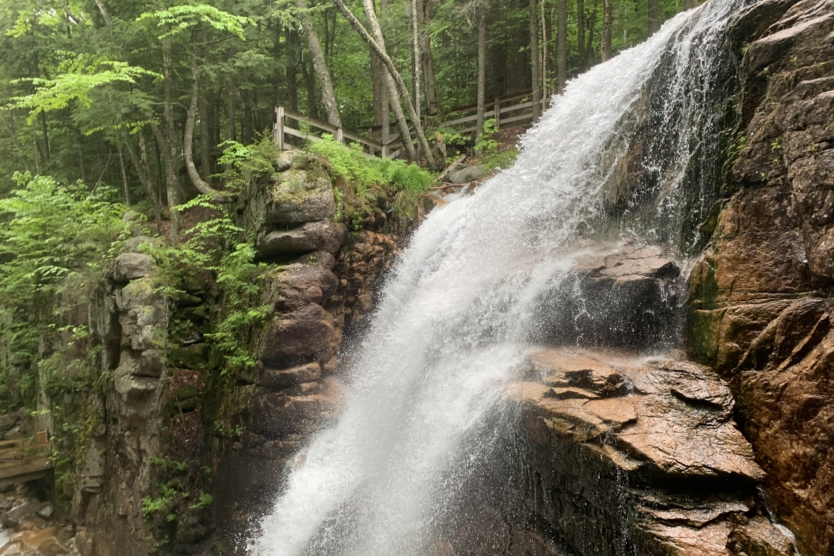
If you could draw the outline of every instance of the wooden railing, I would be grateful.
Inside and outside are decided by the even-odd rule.
[[[38,431],[35,435],[34,441],[19,439],[0,441],[0,488],[7,485],[43,477],[52,466],[50,459],[52,445],[48,438],[47,431]]]
[[[491,108],[484,113],[484,120],[495,118],[495,124],[498,129],[503,125],[533,119],[533,100],[524,100],[531,97],[533,91],[526,91],[490,100],[484,103]],[[477,113],[454,119],[444,122],[437,127],[442,128],[452,128],[465,124],[477,122]],[[452,113],[463,113],[477,110],[477,104],[456,108]],[[476,131],[477,127],[474,125],[455,130],[461,133],[467,133]],[[524,110],[524,113],[506,117],[504,115]]]
[[[397,136],[385,144],[357,133],[339,128],[328,123],[307,116],[282,106],[276,107],[276,119],[273,130],[273,141],[279,150],[285,150],[287,135],[310,141],[321,141],[320,137],[310,132],[306,132],[286,125],[286,119],[291,119],[332,135],[335,140],[342,143],[348,141],[363,144],[368,150],[368,154],[392,158],[397,155],[400,151],[391,152],[391,148],[402,142]]]
[[[342,143],[347,141],[361,144],[365,147],[367,156],[395,158],[404,148],[403,139],[398,135],[394,135],[384,144],[379,140],[356,133],[304,115],[287,107],[276,106],[276,118],[273,129],[273,142],[279,150],[284,150],[288,147],[287,136],[295,137],[308,141],[320,141],[321,137],[313,132],[314,129],[332,135],[335,140]],[[496,129],[507,124],[533,119],[533,102],[525,100],[530,97],[531,92],[527,91],[490,100],[488,104],[491,108],[483,114],[485,119],[495,118]],[[477,121],[477,113],[446,121],[440,124],[438,128],[452,128]],[[309,131],[302,130],[300,125],[296,128],[286,125],[287,118],[308,126]],[[463,113],[477,109],[477,104],[458,108],[452,113]],[[476,126],[472,125],[455,131],[462,133],[468,133],[476,130]],[[416,136],[413,126],[409,128],[410,134],[409,140],[414,141]],[[376,126],[370,129],[372,135],[381,130],[381,126]],[[523,113],[506,116],[506,114],[524,111]]]

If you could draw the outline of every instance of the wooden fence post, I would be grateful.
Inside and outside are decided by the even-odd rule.
[[[281,105],[275,108],[276,114],[276,120],[273,133],[273,141],[279,152],[284,150],[284,109]]]
[[[494,113],[495,126],[496,130],[500,128],[500,108],[501,102],[500,97],[496,97],[494,107]]]

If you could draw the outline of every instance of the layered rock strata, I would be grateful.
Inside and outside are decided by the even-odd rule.
[[[834,551],[834,389],[834,334],[830,318],[831,288],[834,283],[834,218],[834,5],[831,0],[799,1],[765,0],[738,15],[730,31],[737,50],[742,53],[741,126],[737,142],[738,155],[732,166],[732,185],[738,191],[721,211],[712,241],[694,267],[689,284],[688,344],[691,354],[727,379],[737,400],[736,413],[742,431],[749,440],[766,475],[763,485],[776,516],[795,533],[802,554],[826,556]]]
[[[532,350],[521,380],[507,388],[507,396],[521,405],[522,429],[529,444],[523,451],[527,508],[548,525],[559,541],[579,554],[617,555],[630,553],[666,555],[792,554],[791,540],[772,525],[756,500],[755,487],[764,477],[750,446],[733,423],[733,400],[729,388],[708,368],[670,356],[643,358],[619,352],[545,348]]]
[[[313,432],[334,422],[341,409],[342,389],[340,351],[344,336],[353,336],[371,309],[375,282],[391,261],[397,245],[395,234],[365,229],[348,236],[343,225],[334,221],[337,210],[332,180],[322,159],[302,152],[286,152],[277,160],[278,177],[269,185],[250,192],[243,216],[244,225],[257,236],[256,248],[260,259],[268,265],[261,275],[261,304],[268,309],[268,322],[256,342],[257,367],[253,376],[234,393],[240,412],[240,426],[246,431],[239,439],[227,443],[219,457],[218,494],[218,523],[225,531],[223,544],[228,551],[243,550],[239,535],[251,527],[268,508],[281,488],[286,472]]]

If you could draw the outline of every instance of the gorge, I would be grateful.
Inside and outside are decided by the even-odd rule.
[[[173,245],[153,219],[105,205],[77,229],[119,235],[102,253],[104,268],[80,271],[67,288],[31,294],[56,310],[15,309],[46,315],[31,343],[37,359],[0,342],[1,361],[37,406],[0,417],[1,441],[47,430],[54,443],[54,478],[0,488],[0,520],[12,533],[0,555],[469,556],[826,556],[834,554],[834,340],[830,310],[834,276],[834,0],[712,0],[670,18],[651,37],[572,79],[521,141],[517,163],[480,183],[447,186],[412,164],[379,162],[330,138],[278,153],[267,137],[237,174],[227,169],[230,193],[221,203],[195,194],[179,213],[180,245]],[[30,190],[71,208],[39,218],[74,218],[79,206],[63,200],[60,185],[35,177]],[[39,215],[16,208],[12,225]],[[394,186],[394,176],[423,189]],[[42,249],[60,250],[54,237]]]

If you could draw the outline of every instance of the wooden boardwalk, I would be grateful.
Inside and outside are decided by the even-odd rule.
[[[46,477],[53,467],[50,459],[51,445],[45,431],[40,431],[36,433],[34,441],[23,439],[0,441],[0,488],[4,488],[10,485]]]

